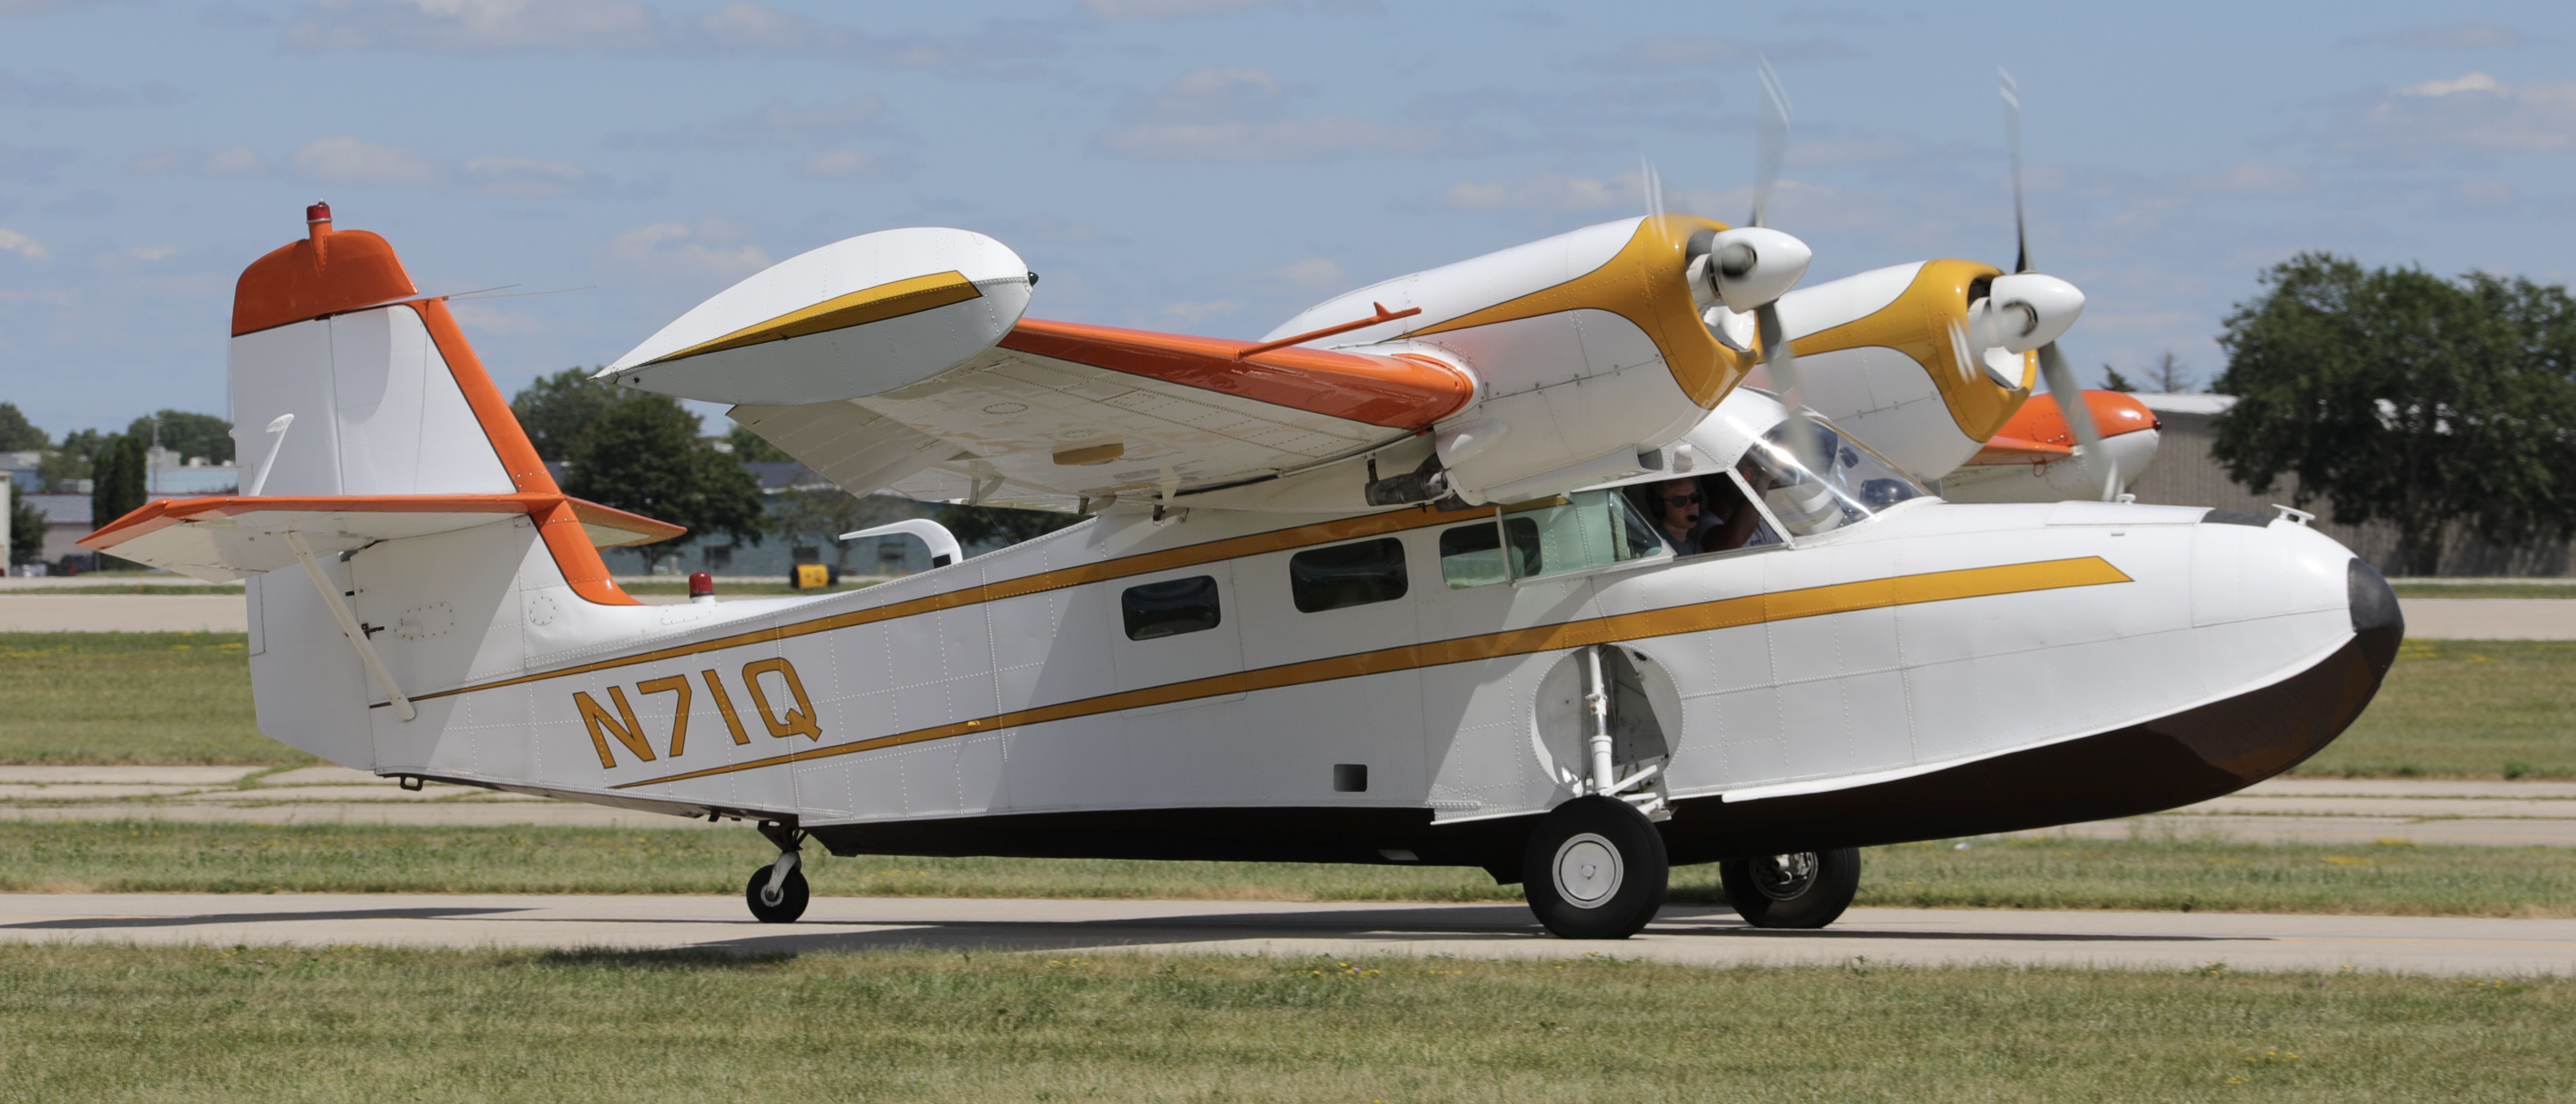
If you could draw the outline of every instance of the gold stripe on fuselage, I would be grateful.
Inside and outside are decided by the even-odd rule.
[[[1912,604],[2133,581],[2100,557],[2077,558],[1919,574],[1753,595],[1292,663],[1047,705],[857,741],[621,784],[611,788],[622,790],[1152,706],[1487,659]]]
[[[1437,511],[1428,506],[1349,518],[1195,544],[953,590],[881,606],[533,674],[454,688],[413,697],[414,701],[430,700],[825,632],[1104,581],[1355,538],[1389,534],[1436,525],[1471,521],[1490,512]],[[1514,510],[1547,503],[1542,502],[1507,508]]]

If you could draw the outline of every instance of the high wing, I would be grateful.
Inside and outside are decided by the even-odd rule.
[[[732,416],[855,494],[888,487],[915,498],[1054,509],[1134,491],[1173,493],[1287,473],[1375,449],[1423,431],[1473,398],[1474,382],[1464,371],[1428,357],[1380,356],[1291,347],[1260,350],[1255,344],[1023,318],[989,350],[927,381],[878,395],[817,404],[738,406]]]
[[[921,499],[1074,510],[1116,499],[1254,510],[1345,512],[1457,497],[1508,502],[1646,471],[1747,373],[1758,352],[1719,343],[1703,317],[1724,295],[1708,261],[1733,230],[1684,215],[1612,222],[1365,288],[1320,305],[1260,343],[1023,318],[1037,278],[1013,252],[983,235],[935,227],[882,231],[827,245],[759,272],[694,308],[599,374],[621,385],[733,406],[733,417],[854,494],[890,488]],[[1795,269],[1764,284],[1785,286],[1804,266],[1803,246],[1760,263]]]

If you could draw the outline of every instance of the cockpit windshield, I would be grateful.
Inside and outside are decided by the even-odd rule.
[[[1805,422],[1790,417],[1773,426],[1747,449],[1738,469],[1772,513],[1795,536],[1814,536],[1857,523],[1902,501],[1928,495],[1928,490],[1857,440],[1845,436],[1820,419]],[[1813,433],[1812,447],[1801,447],[1798,437],[1802,430]]]

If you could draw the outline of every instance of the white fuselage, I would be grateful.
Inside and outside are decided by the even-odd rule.
[[[1420,508],[1289,526],[1269,516],[1203,510],[1174,525],[1126,509],[1041,539],[852,594],[686,607],[593,607],[530,591],[431,612],[390,608],[412,584],[451,591],[462,580],[440,566],[492,557],[462,542],[510,540],[508,525],[387,544],[347,564],[361,618],[397,627],[377,644],[421,711],[412,722],[363,705],[364,681],[321,647],[257,646],[263,689],[298,686],[302,701],[260,699],[268,731],[353,766],[679,812],[791,820],[810,830],[996,822],[1015,817],[1197,809],[1412,814],[1435,826],[1537,814],[1566,799],[1584,773],[1566,663],[1582,646],[1614,644],[1631,657],[1666,744],[1672,834],[1724,819],[1719,808],[1884,784],[2141,725],[2250,694],[2314,668],[2355,643],[2344,548],[2305,527],[2198,524],[2199,509],[2093,504],[1966,506],[1923,500],[1797,545],[1673,560],[1667,553],[1560,575],[1452,589],[1443,534],[1496,524],[1490,511],[1443,514]],[[1401,543],[1402,597],[1301,613],[1290,575],[1297,552],[1378,539]],[[1204,578],[1218,608],[1212,629],[1130,640],[1121,598],[1132,588]],[[2310,745],[2225,766],[2241,786],[2314,750]],[[270,617],[296,617],[297,591],[269,585]],[[373,729],[364,746],[338,737],[352,720]],[[1348,790],[1349,766],[1365,767],[1365,790]],[[980,849],[1050,853],[1028,841]],[[479,639],[443,630],[491,623]]]

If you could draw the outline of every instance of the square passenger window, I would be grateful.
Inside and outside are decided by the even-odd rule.
[[[1311,613],[1401,599],[1408,591],[1403,541],[1392,537],[1301,551],[1292,557],[1289,565],[1294,605],[1300,612]]]
[[[1444,580],[1452,590],[1587,569],[1650,556],[1663,549],[1662,541],[1621,495],[1605,489],[1578,493],[1504,515],[1501,527],[1511,544],[1508,564],[1501,550],[1503,540],[1492,520],[1443,530],[1439,544]]]
[[[1217,586],[1212,576],[1199,576],[1133,586],[1125,590],[1121,600],[1126,635],[1132,640],[1141,641],[1217,628],[1221,620]]]

